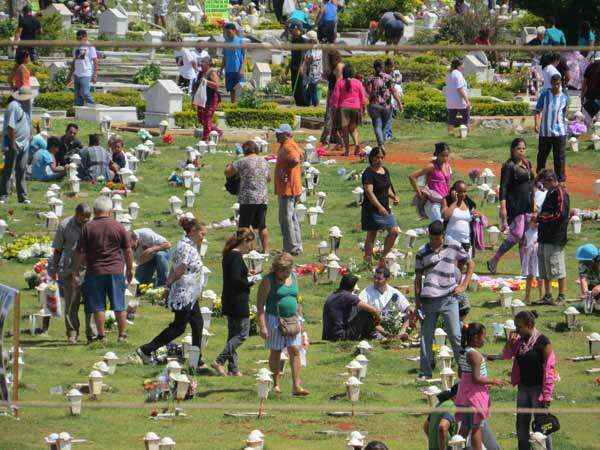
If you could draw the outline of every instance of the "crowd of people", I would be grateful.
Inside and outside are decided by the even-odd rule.
[[[374,60],[372,74],[363,80],[337,51],[291,51],[290,74],[295,104],[317,106],[319,83],[326,80],[329,86],[321,145],[336,145],[349,157],[352,140],[354,155],[367,159],[360,181],[364,192],[360,216],[364,240],[364,268],[372,274],[372,282],[359,291],[355,274],[342,275],[339,287],[326,298],[322,313],[322,338],[329,341],[374,340],[390,337],[390,331],[382,324],[392,321],[396,326],[392,336],[405,341],[418,332],[420,348],[418,381],[431,380],[435,366],[433,347],[435,329],[440,315],[461,377],[456,387],[439,395],[439,404],[423,424],[431,449],[445,449],[453,429],[471,440],[472,449],[499,449],[490,426],[490,389],[505,383],[488,376],[488,359],[482,351],[486,337],[486,326],[468,320],[470,306],[465,292],[472,279],[476,251],[484,250],[483,230],[488,220],[467,193],[467,182],[453,179],[450,145],[436,142],[430,162],[409,175],[417,214],[427,221],[428,242],[414,254],[414,297],[412,301],[391,284],[392,275],[385,261],[399,237],[399,225],[391,207],[401,201],[385,162],[387,142],[392,138],[393,120],[403,109],[402,75],[391,59]],[[201,355],[199,369],[212,369],[220,376],[243,376],[237,354],[250,332],[251,293],[255,290],[258,333],[265,341],[276,394],[281,392],[281,353],[290,358],[293,396],[310,396],[301,379],[304,323],[294,259],[305,254],[297,205],[303,189],[302,164],[306,157],[289,124],[282,124],[274,131],[278,147],[273,171],[254,140],[243,143],[241,157],[224,168],[227,181],[237,179],[235,191],[239,205],[237,228],[222,250],[222,313],[227,319],[227,336],[222,350],[209,365]],[[113,203],[102,195],[89,204],[81,203],[60,223],[54,237],[50,274],[58,280],[65,303],[65,328],[69,344],[77,343],[80,331],[79,310],[83,303],[86,341],[105,342],[105,312],[108,301],[117,321],[119,343],[127,340],[125,291],[133,281],[165,288],[165,305],[173,314],[173,321],[149,342],[139,345],[136,352],[144,363],[154,363],[154,352],[181,336],[190,324],[193,345],[201,348],[204,323],[198,299],[205,283],[200,247],[208,230],[203,222],[187,214],[178,219],[183,236],[174,244],[149,227],[128,231],[112,217]],[[525,304],[533,304],[533,286],[540,285],[540,304],[564,304],[568,285],[564,251],[571,212],[570,198],[566,188],[566,145],[568,134],[568,70],[560,70],[561,56],[551,53],[540,57],[541,85],[534,111],[535,130],[539,137],[535,170],[526,155],[525,139],[514,138],[500,173],[499,224],[506,237],[486,265],[493,275],[505,254],[518,244],[522,276],[526,278]],[[5,163],[0,182],[0,203],[7,203],[10,179],[14,172],[18,202],[28,203],[26,180],[49,181],[62,179],[73,158],[78,156],[78,177],[87,182],[119,180],[119,171],[127,165],[121,136],[112,135],[105,150],[98,134],[90,134],[86,148],[78,138],[78,126],[71,122],[61,138],[39,132],[32,137],[30,75],[25,64],[36,59],[35,48],[19,49],[10,81],[13,91],[4,115],[3,146]],[[501,357],[513,360],[510,383],[517,388],[517,408],[549,408],[556,376],[556,360],[550,340],[536,328],[536,311],[523,311],[514,316],[516,330],[508,338]],[[245,74],[246,56],[244,49],[224,49],[220,70],[201,45],[192,50],[181,47],[176,53],[180,86],[190,94],[206,141],[212,131],[222,134],[212,121],[224,88],[235,103]],[[275,13],[286,25],[292,43],[336,43],[339,0],[328,0],[319,8],[315,25],[301,9],[283,15],[283,2],[274,1]],[[69,78],[74,86],[74,105],[93,104],[90,87],[98,77],[98,53],[87,42],[87,33],[81,29],[76,36],[82,45],[74,50]],[[447,132],[471,123],[471,103],[462,59],[452,60],[446,79]],[[600,250],[589,243],[577,250],[582,301],[600,310]],[[591,61],[583,76],[583,107],[589,122],[600,110],[600,64]],[[387,12],[371,27],[370,40],[382,35],[389,45],[400,42],[407,18],[397,12]],[[529,430],[541,429],[542,413],[519,412],[516,423],[519,450],[529,449]],[[268,184],[272,182],[277,199],[279,232],[283,240],[281,252],[274,251],[266,219],[269,206]],[[565,45],[565,36],[550,18],[529,45]],[[272,256],[270,272],[263,274],[250,271],[243,257],[255,249]],[[33,39],[42,30],[26,6],[17,31],[20,39]],[[376,145],[366,153],[358,133],[365,111],[371,119]],[[226,42],[242,43],[241,30],[233,23],[223,26]],[[588,46],[596,40],[589,24],[583,24],[579,42]],[[166,7],[163,1],[155,11],[157,23],[165,20]],[[379,232],[386,233],[383,247],[375,252],[375,242]],[[450,403],[473,411],[449,414]],[[477,45],[489,45],[489,34],[481,31]],[[463,14],[469,5],[457,0],[456,13]],[[553,298],[551,281],[558,280],[558,295]],[[387,447],[375,441],[366,447],[376,450]],[[545,168],[552,150],[553,169]],[[545,448],[552,449],[549,437]]]

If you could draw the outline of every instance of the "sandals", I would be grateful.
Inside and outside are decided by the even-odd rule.
[[[302,388],[300,390],[296,391],[292,391],[292,395],[295,397],[305,397],[309,395],[310,394],[309,391],[306,390]]]

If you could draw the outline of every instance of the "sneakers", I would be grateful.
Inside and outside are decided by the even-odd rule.
[[[137,357],[138,355],[142,361],[143,364],[148,365],[152,364],[152,360],[151,355],[148,355],[143,352],[140,346],[136,350]]]
[[[556,299],[555,304],[558,305],[565,305],[566,303],[566,299],[564,294],[559,294]]]
[[[539,303],[543,305],[552,305],[553,303],[552,295],[550,294],[546,294],[540,299]]]

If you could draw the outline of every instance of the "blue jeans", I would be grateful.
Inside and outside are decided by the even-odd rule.
[[[168,274],[169,262],[169,251],[157,251],[152,258],[145,263],[140,265],[136,268],[135,277],[140,284],[146,284],[153,281],[155,271],[156,273],[156,280],[155,287],[161,287],[165,285]],[[133,296],[137,294],[132,291]]]
[[[424,316],[421,327],[420,356],[420,376],[431,377],[433,357],[432,348],[438,316],[441,314],[444,322],[444,327],[453,350],[455,359],[458,366],[458,359],[461,348],[461,327],[459,317],[459,307],[457,299],[452,293],[447,296],[433,299],[422,299],[422,308]]]
[[[390,120],[391,116],[391,109],[381,105],[377,104],[371,104],[368,108],[368,113],[371,118],[374,131],[379,146],[383,145],[386,140],[384,130]]]
[[[393,135],[393,123],[395,116],[394,109],[390,109],[390,113],[387,120],[384,124],[384,137],[386,141],[388,141],[392,139]]]
[[[74,102],[75,106],[82,106],[85,104],[95,104],[91,95],[91,77],[80,77],[74,76],[74,80],[75,100]]]

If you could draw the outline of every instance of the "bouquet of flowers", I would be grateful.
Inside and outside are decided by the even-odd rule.
[[[33,289],[39,285],[41,281],[40,280],[40,276],[34,271],[28,271],[24,273],[24,278],[27,284],[29,289]]]
[[[382,315],[381,322],[381,326],[384,328],[385,332],[392,336],[397,336],[400,332],[403,322],[403,316],[402,312],[398,308],[396,303],[391,299]]]
[[[162,139],[163,143],[169,145],[173,144],[174,140],[174,136],[170,133],[165,133],[165,134]]]
[[[27,234],[0,248],[0,255],[6,259],[18,259],[21,263],[33,258],[48,258],[52,256],[51,239],[47,236],[40,236],[29,234]]]
[[[212,306],[212,316],[215,317],[220,317],[222,314],[222,305],[221,300],[222,299],[218,298],[213,301]]]

